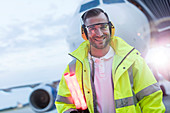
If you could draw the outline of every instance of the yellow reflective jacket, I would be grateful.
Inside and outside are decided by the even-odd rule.
[[[118,37],[114,36],[115,37],[111,37],[110,46],[114,49],[115,53],[113,61],[112,70],[112,75],[114,86],[114,93],[115,107],[116,113],[142,113],[140,112],[147,113],[164,113],[165,111],[165,107],[162,101],[162,92],[159,86],[152,73],[148,67],[138,51],[126,43],[125,41]],[[70,53],[70,55],[77,59],[71,62],[76,64],[75,69],[75,71],[74,69],[79,84],[82,92],[84,94],[88,109],[90,113],[95,113],[96,105],[94,95],[94,89],[92,83],[91,85],[90,65],[88,59],[88,53],[90,45],[88,40],[82,43],[74,52]],[[76,110],[76,108],[73,102],[70,92],[68,88],[65,80],[63,76],[62,77],[59,86],[58,94],[55,102],[58,112],[59,113],[68,113],[72,111]],[[69,72],[71,67],[68,65],[64,73]],[[132,71],[131,72],[130,71],[129,73],[130,67]],[[130,73],[133,75],[131,76],[130,77]]]

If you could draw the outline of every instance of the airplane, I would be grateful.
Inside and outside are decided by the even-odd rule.
[[[84,41],[81,37],[81,27],[82,23],[81,16],[84,12],[92,8],[98,7],[104,9],[108,14],[110,19],[113,23],[115,27],[116,31],[115,30],[115,35],[120,37],[140,51],[145,59],[150,49],[151,44],[156,46],[158,38],[160,40],[162,35],[165,36],[163,40],[167,40],[165,44],[170,44],[170,40],[168,40],[170,32],[170,16],[169,12],[168,0],[157,0],[156,2],[149,0],[83,0],[80,4],[72,18],[70,18],[69,27],[67,30],[67,41],[70,51],[71,52],[77,48],[80,44],[80,43]],[[38,112],[47,112],[55,109],[54,103],[57,93],[57,88],[60,81],[61,80],[57,80],[50,83],[38,83],[21,86],[12,87],[3,89],[0,89],[0,91],[9,92],[13,89],[27,87],[34,88],[30,94],[29,99],[29,104],[33,111]],[[170,88],[170,85],[162,85],[168,92],[168,88]],[[152,72],[158,74],[158,69]],[[160,71],[159,75],[164,78],[164,74],[160,75],[161,71]],[[170,68],[165,71],[170,71]],[[153,68],[153,66],[150,67]]]
[[[114,25],[115,29],[115,35],[120,37],[126,41],[129,44],[136,48],[140,52],[153,72],[163,91],[164,95],[170,95],[170,68],[168,59],[170,58],[170,11],[168,3],[168,0],[159,0],[155,1],[149,0],[93,0],[89,1],[85,0],[80,4],[82,4],[78,9],[73,17],[70,22],[67,41],[70,43],[70,47],[71,51],[78,47],[83,40],[82,38],[76,38],[81,36],[81,32],[80,28],[83,23],[81,19],[81,15],[86,11],[92,8],[97,7],[104,9],[108,14],[110,19]]]

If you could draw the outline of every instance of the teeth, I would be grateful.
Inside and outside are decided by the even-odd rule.
[[[100,41],[100,40],[104,40],[102,39],[94,39]]]
[[[101,39],[94,39],[97,41],[103,41],[105,38]]]
[[[95,40],[98,41],[104,41],[102,40]]]

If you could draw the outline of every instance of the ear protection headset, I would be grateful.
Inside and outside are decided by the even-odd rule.
[[[81,27],[81,33],[82,37],[84,40],[88,40],[88,34],[86,28],[87,27],[83,24]],[[115,32],[115,28],[110,20],[108,23],[109,24],[109,28],[111,36],[112,38],[114,36]]]

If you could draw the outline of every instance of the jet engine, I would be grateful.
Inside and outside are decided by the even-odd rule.
[[[44,84],[46,85],[41,85],[35,88],[31,94],[30,95],[29,100],[29,104],[33,111],[41,113],[41,112],[45,112],[50,111],[54,109],[55,109],[55,105],[54,103],[56,98],[57,92],[56,88],[50,85]]]

